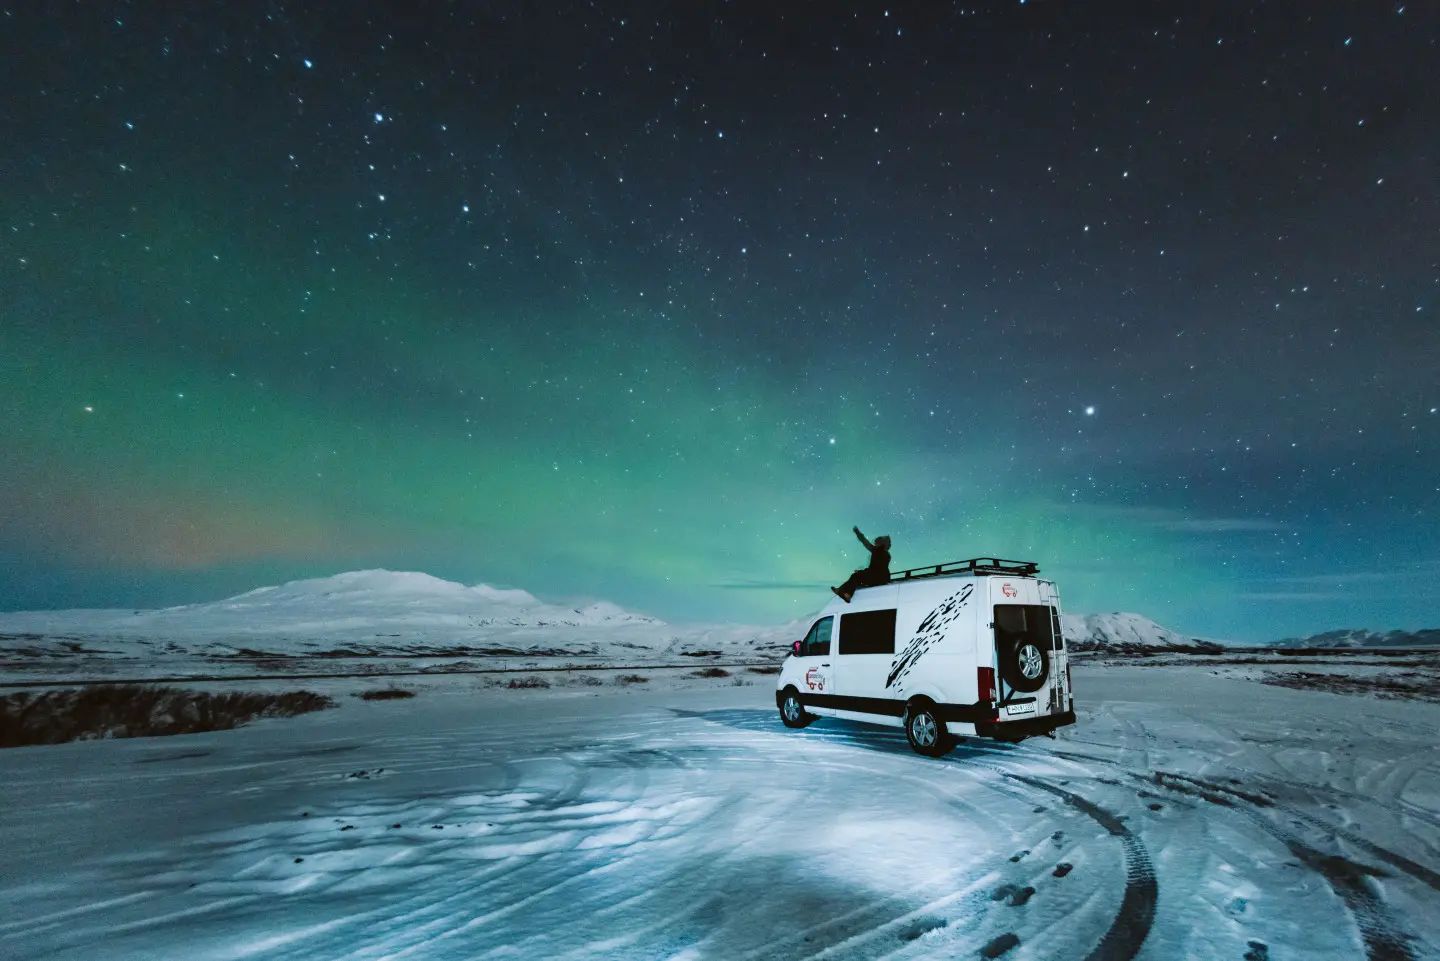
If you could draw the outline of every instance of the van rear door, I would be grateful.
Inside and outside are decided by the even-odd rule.
[[[1064,689],[1064,655],[1057,632],[1058,618],[1057,609],[1048,604],[1007,602],[995,604],[993,609],[999,721],[1024,720],[1062,712],[1065,708]]]

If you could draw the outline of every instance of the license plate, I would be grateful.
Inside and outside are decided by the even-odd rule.
[[[1032,703],[1008,705],[1006,708],[1007,715],[1011,715],[1034,714],[1036,710],[1036,705]]]

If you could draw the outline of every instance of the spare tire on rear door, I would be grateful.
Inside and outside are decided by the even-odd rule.
[[[1046,682],[1050,666],[1049,653],[1044,646],[1032,639],[1021,637],[1002,641],[998,645],[998,656],[1000,673],[1005,682],[1018,692],[1031,693],[1039,690]]]

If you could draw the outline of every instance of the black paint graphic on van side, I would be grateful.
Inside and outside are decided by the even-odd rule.
[[[945,600],[925,618],[917,628],[916,633],[903,650],[894,660],[885,687],[890,688],[907,675],[922,656],[938,641],[944,637],[946,628],[966,606],[974,590],[974,583],[966,585],[958,592]]]

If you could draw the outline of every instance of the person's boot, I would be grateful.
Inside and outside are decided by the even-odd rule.
[[[848,604],[850,601],[850,596],[838,588],[832,586],[831,589],[834,594]]]

